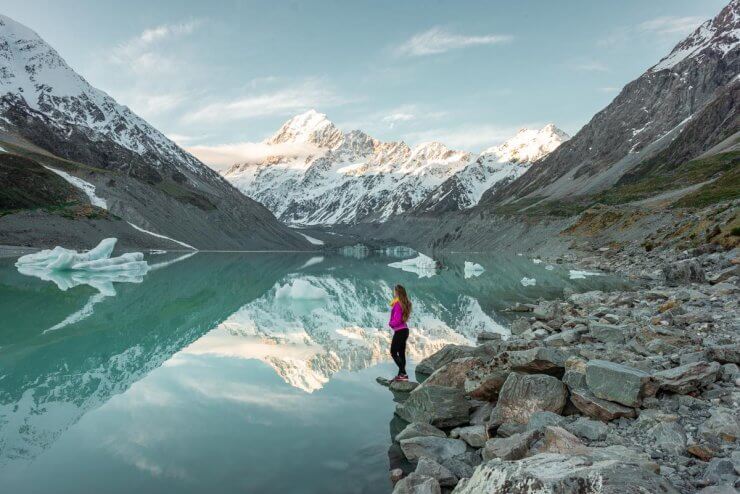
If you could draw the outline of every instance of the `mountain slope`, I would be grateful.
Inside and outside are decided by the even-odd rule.
[[[713,19],[706,22],[673,49],[667,56],[637,79],[627,84],[617,97],[568,142],[534,165],[516,181],[485,196],[481,202],[487,206],[502,205],[526,198],[528,203],[542,199],[560,199],[599,192],[611,186],[638,164],[655,156],[677,139],[691,140],[695,144],[686,148],[682,159],[692,159],[737,131],[737,119],[718,123],[728,128],[715,134],[705,129],[700,140],[685,132],[737,76],[740,71],[738,40],[740,36],[740,1],[733,0]],[[716,114],[716,118],[723,121],[722,115]]]
[[[511,140],[476,157],[469,152],[453,150],[438,142],[427,142],[411,148],[403,142],[382,142],[358,130],[343,133],[322,114],[312,110],[288,120],[265,144],[275,146],[276,154],[258,163],[236,164],[224,172],[224,176],[248,196],[263,203],[283,221],[299,224],[349,224],[372,221],[386,221],[390,218],[422,207],[430,211],[439,205],[444,209],[463,209],[476,205],[484,190],[502,181],[509,181],[522,173],[530,162],[550,152],[569,136],[550,124],[540,131],[524,129]]]
[[[214,171],[183,150],[138,116],[103,92],[93,87],[66,64],[59,54],[33,31],[5,16],[0,17],[0,138],[5,150],[28,157],[55,161],[55,165],[76,176],[84,175],[84,179],[97,187],[115,215],[148,229],[186,241],[199,248],[308,248],[306,241],[283,226],[262,206],[242,195]]]

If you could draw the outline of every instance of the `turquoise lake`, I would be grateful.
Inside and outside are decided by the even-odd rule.
[[[3,493],[140,493],[177,492],[383,493],[392,490],[388,477],[390,437],[401,424],[392,416],[395,404],[389,391],[375,383],[376,376],[392,377],[395,370],[388,354],[390,334],[386,326],[392,285],[405,284],[414,304],[408,353],[412,364],[449,343],[473,343],[480,330],[508,333],[509,317],[503,309],[515,303],[562,296],[564,289],[579,291],[625,288],[625,281],[609,276],[588,276],[522,256],[458,254],[442,258],[445,268],[435,274],[406,272],[387,265],[400,259],[375,252],[364,258],[314,254],[219,253],[146,255],[152,269],[143,277],[127,279],[82,279],[62,274],[47,280],[19,273],[12,259],[0,259],[0,475]],[[464,261],[479,263],[486,271],[472,274],[464,270]]]

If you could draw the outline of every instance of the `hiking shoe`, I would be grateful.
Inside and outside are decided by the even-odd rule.
[[[406,375],[398,375],[392,380],[395,382],[405,382],[409,380],[408,376]]]

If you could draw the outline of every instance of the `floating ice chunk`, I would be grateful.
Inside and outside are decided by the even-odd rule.
[[[315,300],[323,299],[328,297],[327,292],[322,288],[314,286],[310,282],[300,279],[298,279],[290,283],[280,286],[276,291],[275,298],[280,299],[290,298],[292,299]]]
[[[485,270],[481,265],[473,262],[465,261],[464,266],[464,276],[466,280],[472,277],[477,277],[481,275]]]
[[[535,264],[539,264],[543,262],[541,259],[537,258],[536,258],[531,261]]]
[[[420,253],[417,257],[388,264],[388,266],[417,274],[419,278],[430,277],[434,276],[436,273],[436,263],[432,258]]]
[[[600,276],[603,274],[602,273],[586,271],[582,270],[570,270],[569,273],[569,277],[571,280],[580,279],[584,279],[588,276]]]
[[[50,272],[71,271],[98,272],[119,272],[124,271],[145,274],[148,269],[148,264],[143,259],[143,254],[139,252],[133,253],[127,253],[114,258],[110,257],[117,241],[115,238],[109,238],[101,241],[95,248],[83,253],[57,246],[53,249],[41,251],[37,253],[26,255],[19,258],[16,263],[17,267],[39,272],[46,271]]]
[[[550,271],[554,270],[554,266],[549,264],[545,266],[545,269],[549,271]]]
[[[523,277],[520,282],[524,286],[535,286],[536,284],[536,280],[535,278],[531,278]]]

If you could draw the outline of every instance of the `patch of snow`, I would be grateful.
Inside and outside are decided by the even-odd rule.
[[[314,245],[324,245],[324,241],[321,240],[302,233],[298,233],[301,235],[310,243]]]
[[[164,239],[169,240],[187,248],[194,250],[198,250],[198,249],[184,242],[174,239],[170,237],[153,232],[145,229],[134,224],[130,222],[127,222],[130,226],[139,231],[150,235],[155,237]]]
[[[81,190],[87,195],[92,205],[108,210],[106,201],[95,194],[96,187],[90,183],[63,171],[44,165],[45,168],[60,176],[69,183]]]

